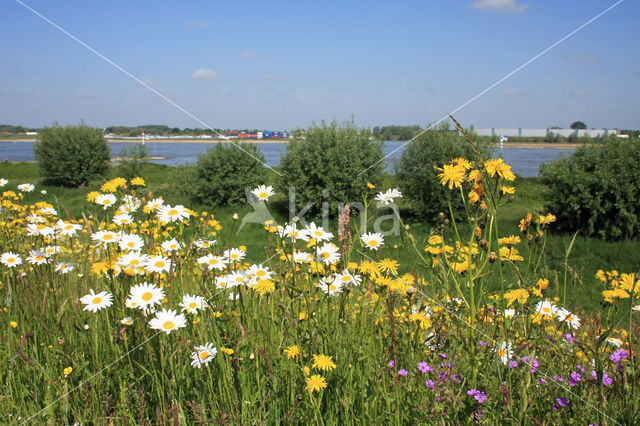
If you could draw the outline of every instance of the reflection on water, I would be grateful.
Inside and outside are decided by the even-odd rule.
[[[572,149],[502,148],[495,150],[494,155],[502,157],[512,168],[513,172],[520,176],[527,177],[537,176],[540,163],[552,160],[560,155],[567,155],[573,151]],[[150,141],[145,144],[150,157],[162,157],[151,161],[155,163],[173,166],[196,162],[199,154],[204,152],[214,144],[204,143],[159,143]],[[0,159],[11,161],[34,161],[33,142],[22,142],[0,141]],[[257,143],[265,157],[266,164],[272,167],[279,165],[281,156],[286,150],[287,143]],[[387,167],[390,171],[394,162],[401,156],[405,142],[389,141],[384,144],[384,153],[389,156],[386,160]],[[122,148],[138,144],[136,143],[109,143],[113,157],[118,157]],[[246,155],[239,151],[238,151],[238,155]]]

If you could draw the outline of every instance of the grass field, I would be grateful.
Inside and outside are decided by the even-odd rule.
[[[3,389],[0,393],[0,421],[7,423],[209,423],[256,424],[447,423],[606,424],[639,422],[635,361],[637,330],[634,314],[636,279],[628,274],[637,270],[637,242],[611,243],[569,235],[554,235],[546,212],[544,188],[537,179],[516,179],[514,200],[500,194],[501,175],[482,175],[486,210],[471,205],[469,220],[440,226],[413,220],[408,205],[398,198],[398,209],[371,207],[367,231],[378,217],[395,213],[402,222],[399,235],[361,237],[357,216],[351,217],[349,235],[333,220],[313,241],[254,222],[240,227],[251,206],[217,208],[192,204],[172,183],[172,168],[147,163],[140,172],[145,182],[112,180],[77,189],[40,186],[36,164],[4,164],[0,178],[9,179],[2,196],[0,288],[4,325],[0,355]],[[280,224],[288,222],[286,194],[274,193],[265,205]],[[131,195],[141,206],[117,215],[115,207]],[[396,186],[391,174],[381,188],[362,190],[371,200],[376,193]],[[146,203],[161,195],[167,208],[155,208]],[[17,184],[36,183],[33,192],[19,191]],[[64,233],[74,223],[81,228]],[[202,240],[217,240],[208,248]],[[44,221],[39,227],[34,214]]]

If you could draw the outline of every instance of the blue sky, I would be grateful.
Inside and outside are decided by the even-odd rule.
[[[616,2],[591,0],[571,1],[499,0],[459,1],[284,1],[208,1],[186,2],[162,1],[110,1],[106,2],[25,0],[27,4],[212,127],[233,128],[294,129],[322,120],[353,120],[360,126],[433,123]],[[639,2],[627,0],[454,115],[467,127],[567,127],[575,120],[585,121],[589,127],[640,128],[640,55]],[[159,124],[181,127],[204,127],[200,124],[86,49],[14,0],[0,2],[2,21],[0,52],[0,122],[38,127],[58,121],[63,124],[77,124],[81,119],[93,126]]]

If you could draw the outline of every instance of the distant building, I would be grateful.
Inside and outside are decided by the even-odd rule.
[[[619,131],[615,129],[554,129],[550,128],[542,129],[512,128],[485,128],[481,129],[474,129],[474,132],[480,136],[494,136],[517,137],[545,137],[549,134],[552,133],[559,136],[568,137],[572,135],[579,137],[589,136],[590,137],[598,137],[612,135],[618,135]]]

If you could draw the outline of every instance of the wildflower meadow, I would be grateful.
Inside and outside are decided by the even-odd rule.
[[[81,215],[76,217],[33,184],[3,176],[0,221],[1,366],[0,417],[3,423],[224,424],[387,424],[635,424],[640,421],[635,362],[639,281],[634,271],[616,271],[614,265],[603,265],[593,280],[600,284],[600,310],[579,314],[568,309],[568,274],[551,273],[544,254],[555,212],[529,211],[514,230],[501,224],[501,208],[517,196],[514,173],[505,161],[456,158],[438,169],[438,183],[447,188],[448,206],[456,198],[464,204],[464,221],[447,211],[427,233],[416,232],[406,222],[396,204],[404,195],[396,188],[376,188],[372,183],[361,188],[364,221],[343,208],[335,228],[294,220],[278,224],[268,219],[260,231],[266,244],[250,251],[239,238],[222,238],[224,227],[214,214],[167,202],[146,189],[144,177],[111,179],[88,195]],[[401,248],[395,247],[372,224],[390,214],[399,225]],[[265,183],[250,191],[254,202],[270,211],[274,189]]]

